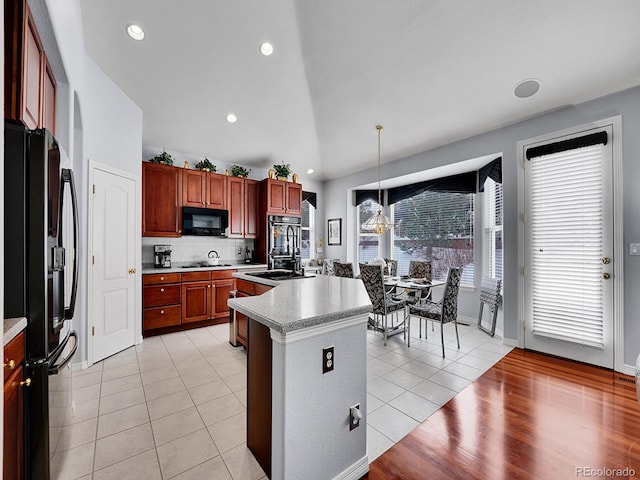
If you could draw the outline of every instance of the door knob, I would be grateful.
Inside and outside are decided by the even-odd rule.
[[[20,387],[21,386],[24,386],[29,387],[31,385],[32,381],[30,378],[28,378],[24,381],[19,382]]]
[[[130,268],[128,271],[129,274],[134,274],[136,273],[136,269],[134,268]]]
[[[603,279],[607,280],[611,278],[611,275],[608,273],[606,272],[602,274]]]
[[[611,260],[609,259],[611,258],[606,257],[602,258],[602,263],[605,264],[610,264]]]

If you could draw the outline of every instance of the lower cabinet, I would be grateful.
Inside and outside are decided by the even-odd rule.
[[[3,466],[3,476],[4,480],[22,479],[24,475],[24,448],[23,444],[24,436],[24,388],[30,384],[23,379],[23,366],[25,343],[25,335],[23,331],[7,344],[4,350],[4,429]]]
[[[257,283],[247,281],[239,278],[236,282],[237,298],[259,295],[271,289],[273,287]],[[236,340],[246,348],[248,343],[248,316],[236,311],[236,323],[237,327]]]
[[[143,275],[143,328],[144,336],[195,327],[198,324],[227,318],[229,314],[227,303],[229,292],[235,289],[235,279],[231,276],[236,270],[207,270],[193,272],[161,274],[149,274]]]

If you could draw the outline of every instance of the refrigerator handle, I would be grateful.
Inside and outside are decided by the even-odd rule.
[[[53,355],[49,360],[48,375],[56,375],[61,370],[69,363],[76,351],[78,346],[77,335],[75,331],[71,331],[67,336],[60,346],[61,348],[57,349],[57,354]],[[69,354],[59,363],[55,363],[59,358],[71,338],[73,338],[73,346]]]
[[[73,261],[73,279],[69,307],[64,309],[64,319],[72,319],[75,309],[78,284],[79,263],[78,259],[79,255],[78,249],[79,243],[77,198],[73,174],[72,170],[63,168],[62,171],[62,191],[64,191],[64,184],[69,182],[71,196],[73,223],[73,246],[74,250]],[[60,226],[59,231],[62,232],[62,221],[63,215],[60,215]],[[61,203],[63,203],[64,195],[62,195]],[[65,206],[61,205],[61,212]]]

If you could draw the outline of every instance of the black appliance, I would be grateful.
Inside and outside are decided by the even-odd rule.
[[[29,130],[22,126],[5,123],[4,189],[4,257],[5,261],[4,306],[5,317],[27,317],[25,373],[32,383],[25,391],[25,479],[49,480],[49,376],[61,373],[77,349],[77,334],[64,322],[74,316],[78,277],[78,248],[77,207],[73,175],[70,169],[60,169],[60,151],[54,137],[45,129]]]
[[[268,269],[286,269],[298,272],[301,270],[301,254],[300,250],[301,234],[301,217],[294,217],[270,215],[268,218]]]
[[[227,210],[199,208],[193,207],[182,207],[182,235],[190,235],[213,236],[226,237],[229,219]]]
[[[171,268],[171,254],[172,250],[170,245],[154,245],[154,268]]]

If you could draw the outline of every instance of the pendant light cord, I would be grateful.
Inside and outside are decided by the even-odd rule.
[[[383,131],[383,127],[381,125],[377,125],[376,127],[378,134],[378,199],[379,209],[378,213],[381,214],[382,203],[381,202],[381,132]]]

